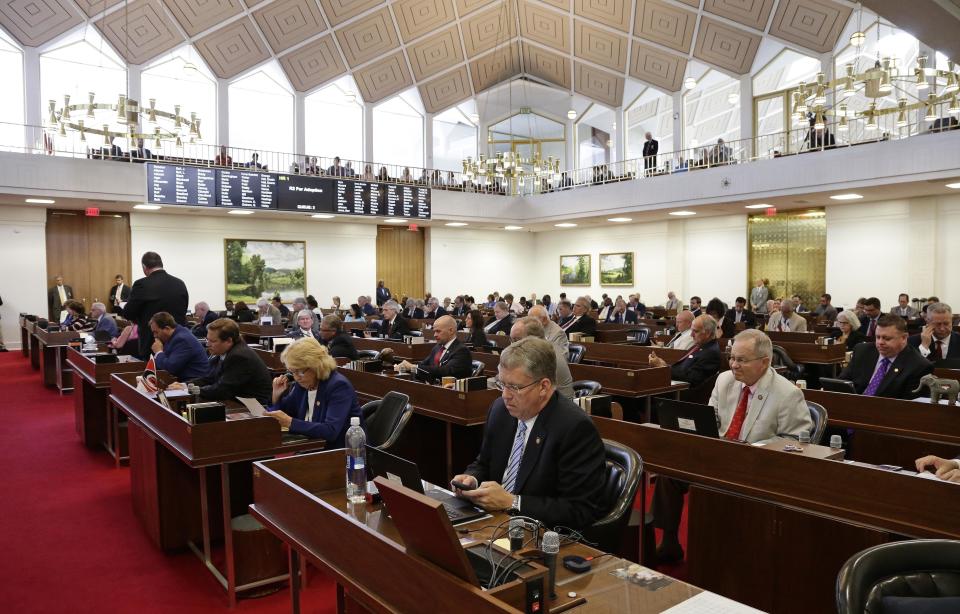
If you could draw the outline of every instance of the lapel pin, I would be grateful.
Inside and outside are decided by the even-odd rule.
[[[898,368],[894,368],[894,373],[898,373],[899,371],[899,369]]]
[[[762,401],[764,397],[763,396],[761,393],[757,398]]]
[[[535,440],[535,444],[538,445],[540,445],[541,441],[541,437],[538,436]]]

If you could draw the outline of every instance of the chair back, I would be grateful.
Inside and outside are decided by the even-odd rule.
[[[807,406],[813,422],[813,427],[810,436],[812,444],[819,444],[821,440],[827,424],[828,418],[828,413],[825,407],[818,403],[810,401],[806,401]]]
[[[585,350],[585,346],[578,344],[569,344],[568,349],[568,362],[571,364],[579,364],[584,356]]]
[[[599,394],[602,387],[600,382],[592,380],[578,380],[571,383],[574,394],[574,398],[577,398]]]
[[[886,612],[907,612],[920,611],[918,607],[943,606],[943,608],[921,611],[952,612],[960,611],[960,541],[939,539],[901,541],[878,545],[859,552],[846,561],[838,575],[836,587],[837,611],[841,614],[880,614]]]
[[[472,360],[472,377],[478,377],[482,375],[485,369],[485,365],[482,361],[476,360]]]
[[[647,345],[650,337],[650,329],[647,327],[640,327],[633,329],[626,330],[628,341],[631,336],[635,339],[633,342],[641,345]]]
[[[691,387],[685,390],[680,393],[680,400],[693,403],[704,404],[708,404],[717,379],[719,375],[719,371],[696,386]]]
[[[617,552],[621,548],[625,530],[629,521],[633,504],[642,475],[642,459],[636,451],[617,442],[603,439],[606,466],[601,497],[601,504],[606,513],[584,532],[584,537],[590,541],[597,543],[597,548],[606,552]]]
[[[367,441],[367,444],[382,449],[387,450],[395,444],[412,415],[413,411],[408,395],[392,391],[381,399],[368,402],[361,407]]]
[[[358,359],[374,359],[378,358],[379,354],[378,350],[368,349],[362,349],[357,351],[357,355]]]
[[[772,346],[773,354],[771,366],[776,367],[781,366],[787,368],[783,376],[794,381],[800,377],[801,373],[801,369],[789,356],[785,349],[775,344]]]

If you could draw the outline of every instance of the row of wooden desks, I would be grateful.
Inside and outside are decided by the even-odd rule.
[[[602,436],[633,448],[642,456],[646,470],[690,482],[688,557],[692,583],[769,612],[832,612],[837,573],[846,559],[864,548],[904,536],[960,539],[960,489],[955,485],[887,471],[850,462],[832,461],[796,453],[664,430],[649,424],[635,424],[593,417]]]

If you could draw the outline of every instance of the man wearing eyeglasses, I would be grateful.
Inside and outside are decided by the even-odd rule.
[[[694,344],[683,357],[671,366],[671,377],[675,380],[687,382],[694,388],[719,373],[722,356],[716,337],[717,331],[717,321],[705,314],[694,319],[691,329]],[[652,366],[663,367],[669,365],[652,351],[648,358],[648,363]]]
[[[559,395],[555,387],[556,353],[553,345],[541,338],[526,337],[509,346],[501,355],[496,382],[502,393],[489,410],[480,453],[470,467],[452,480],[476,488],[468,491],[455,489],[456,494],[489,511],[503,511],[536,518],[550,528],[562,526],[580,530],[590,526],[603,512],[600,505],[605,465],[605,451],[598,433],[591,420],[574,402]]]
[[[766,334],[753,328],[741,332],[735,337],[729,360],[730,369],[718,375],[709,403],[718,413],[720,438],[751,443],[763,441],[782,435],[797,437],[804,432],[811,432],[813,423],[802,392],[788,380],[774,371],[770,366],[772,355],[772,342]],[[654,526],[663,530],[663,538],[657,550],[658,562],[677,561],[683,559],[683,550],[679,543],[678,532],[683,506],[683,497],[688,487],[687,482],[659,476],[652,504]]]

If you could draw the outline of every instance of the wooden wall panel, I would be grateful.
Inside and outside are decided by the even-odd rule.
[[[377,239],[377,280],[383,280],[396,299],[405,295],[421,299],[425,293],[425,262],[424,233],[422,229],[415,232],[409,230],[404,226],[378,226]]]

